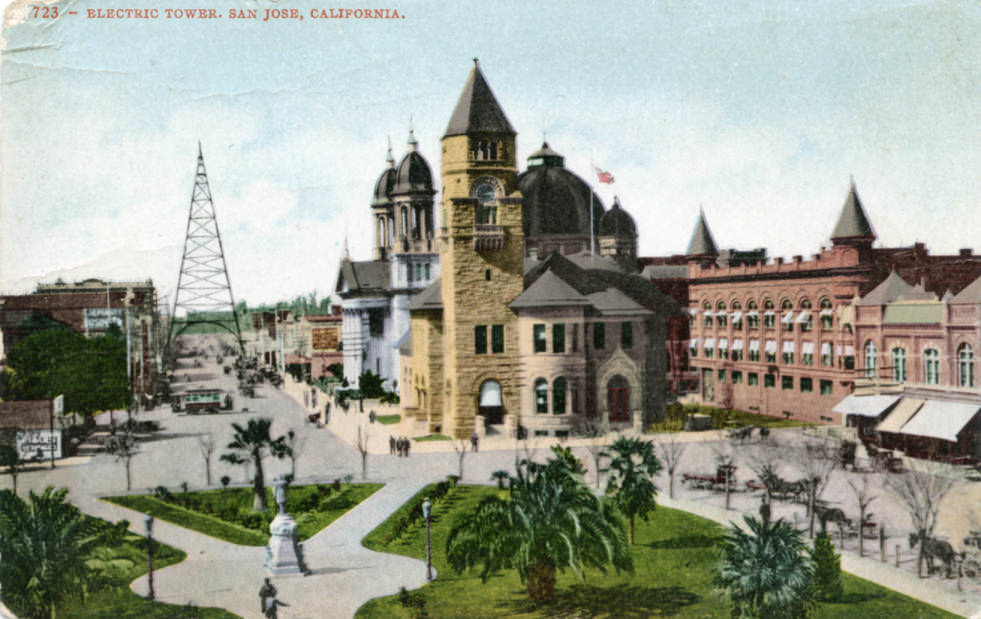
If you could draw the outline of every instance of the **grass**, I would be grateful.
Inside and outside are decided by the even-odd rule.
[[[398,424],[401,420],[401,414],[390,414],[388,415],[380,415],[376,416],[376,420],[380,423],[385,425],[389,425]]]
[[[690,414],[710,415],[713,419],[713,428],[718,429],[745,426],[756,426],[772,428],[786,428],[810,426],[816,425],[805,421],[767,416],[739,410],[719,408],[696,404],[687,404],[683,405],[676,403],[668,407],[667,415],[665,420],[650,425],[649,430],[653,432],[681,432],[683,428],[683,419]]]
[[[428,435],[412,439],[418,442],[443,441],[447,441],[452,440],[449,436],[441,434],[430,434]]]
[[[121,505],[234,544],[249,546],[265,546],[268,541],[268,525],[277,511],[273,508],[262,514],[252,511],[252,488],[229,488],[225,489],[173,494],[176,501],[183,501],[183,506],[151,495],[144,495],[111,497],[104,500]],[[310,538],[379,489],[382,484],[342,484],[338,490],[326,485],[312,485],[291,487],[288,493],[286,509],[297,522],[297,533],[300,541]],[[266,488],[267,504],[274,506],[273,488]]]
[[[87,563],[94,571],[86,581],[89,592],[84,602],[80,599],[67,599],[56,607],[56,616],[89,619],[141,618],[156,619],[174,618],[191,619],[231,619],[239,616],[221,609],[174,605],[148,600],[135,594],[130,588],[130,583],[147,572],[146,543],[144,537],[128,532],[118,546],[101,546],[92,552]],[[155,570],[181,562],[186,558],[186,554],[180,550],[155,541],[153,549]]]
[[[712,571],[724,529],[713,522],[682,511],[658,507],[648,522],[637,521],[636,544],[631,547],[636,570],[633,575],[588,571],[583,582],[567,571],[558,575],[555,601],[539,607],[527,600],[525,589],[514,570],[496,574],[483,584],[477,573],[456,574],[449,568],[445,556],[445,541],[453,522],[489,494],[507,494],[495,487],[459,486],[433,506],[432,545],[433,564],[439,575],[436,581],[413,593],[425,600],[425,610],[432,617],[636,617],[665,616],[730,618],[730,606],[712,587]],[[852,575],[843,574],[844,598],[842,603],[820,605],[813,617],[887,617],[891,619],[956,617],[946,612]],[[402,537],[386,545],[381,542],[399,515],[398,511],[364,539],[364,545],[371,549],[425,559],[425,528],[422,522],[410,528]],[[413,616],[396,595],[373,599],[357,610],[358,618],[396,618]]]

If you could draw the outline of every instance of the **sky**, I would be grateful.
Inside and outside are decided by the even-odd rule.
[[[405,153],[410,122],[435,175],[439,176],[439,142],[475,58],[517,133],[520,168],[545,137],[573,171],[593,183],[592,163],[615,174],[615,184],[596,187],[608,208],[615,194],[638,223],[640,255],[684,253],[701,206],[719,247],[767,248],[771,256],[811,255],[827,244],[852,176],[882,246],[926,244],[933,254],[979,247],[981,179],[981,1],[928,2],[893,0],[799,2],[654,0],[612,3],[597,1],[348,3],[348,7],[394,8],[404,17],[390,20],[312,19],[309,10],[339,5],[311,0],[165,0],[135,3],[61,1],[57,20],[34,16],[18,2],[6,8],[0,71],[0,292],[29,292],[37,282],[63,278],[154,279],[164,301],[173,302],[200,139],[235,297],[254,305],[317,291],[321,297],[332,293],[346,240],[352,259],[370,259],[373,242],[370,199],[391,138],[397,160]],[[90,8],[158,7],[159,19],[88,19]],[[213,8],[221,19],[166,19],[163,8]],[[260,21],[266,9],[294,9],[305,18]],[[230,20],[229,11],[256,8],[259,20]]]

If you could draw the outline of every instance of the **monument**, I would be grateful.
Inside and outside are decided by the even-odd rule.
[[[285,511],[287,480],[282,476],[278,476],[274,482],[274,494],[278,507],[278,513],[270,524],[270,538],[263,567],[269,573],[278,575],[289,574],[301,574],[305,575],[309,573],[303,558],[302,547],[297,540],[297,524],[291,516]]]

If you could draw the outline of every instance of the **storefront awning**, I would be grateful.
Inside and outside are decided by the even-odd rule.
[[[900,433],[907,435],[930,437],[952,442],[956,442],[958,433],[978,414],[981,407],[978,403],[951,402],[938,400],[927,400],[917,414],[902,427]]]
[[[896,403],[901,397],[897,395],[873,395],[865,396],[849,395],[836,405],[831,411],[845,415],[856,415],[866,417],[877,417]]]
[[[810,311],[801,311],[796,319],[796,323],[800,324],[805,323],[810,319]]]
[[[923,405],[925,401],[921,399],[911,398],[902,398],[900,402],[876,428],[877,432],[899,433],[903,427]]]

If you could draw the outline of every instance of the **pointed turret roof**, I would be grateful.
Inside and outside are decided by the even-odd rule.
[[[888,304],[895,301],[905,294],[913,290],[914,287],[907,282],[893,269],[885,280],[884,280],[859,301],[856,305],[863,306],[879,306]]]
[[[843,239],[852,239],[861,238],[876,239],[874,232],[858,196],[854,180],[852,179],[849,192],[844,203],[838,220],[831,237],[832,241]]]
[[[444,136],[465,135],[476,133],[497,133],[516,134],[499,105],[480,69],[476,59],[474,59],[474,66],[469,76],[465,86],[452,115]]]
[[[699,255],[718,255],[717,247],[710,232],[704,215],[704,211],[700,208],[699,217],[697,223],[689,244],[686,254],[690,256]]]

